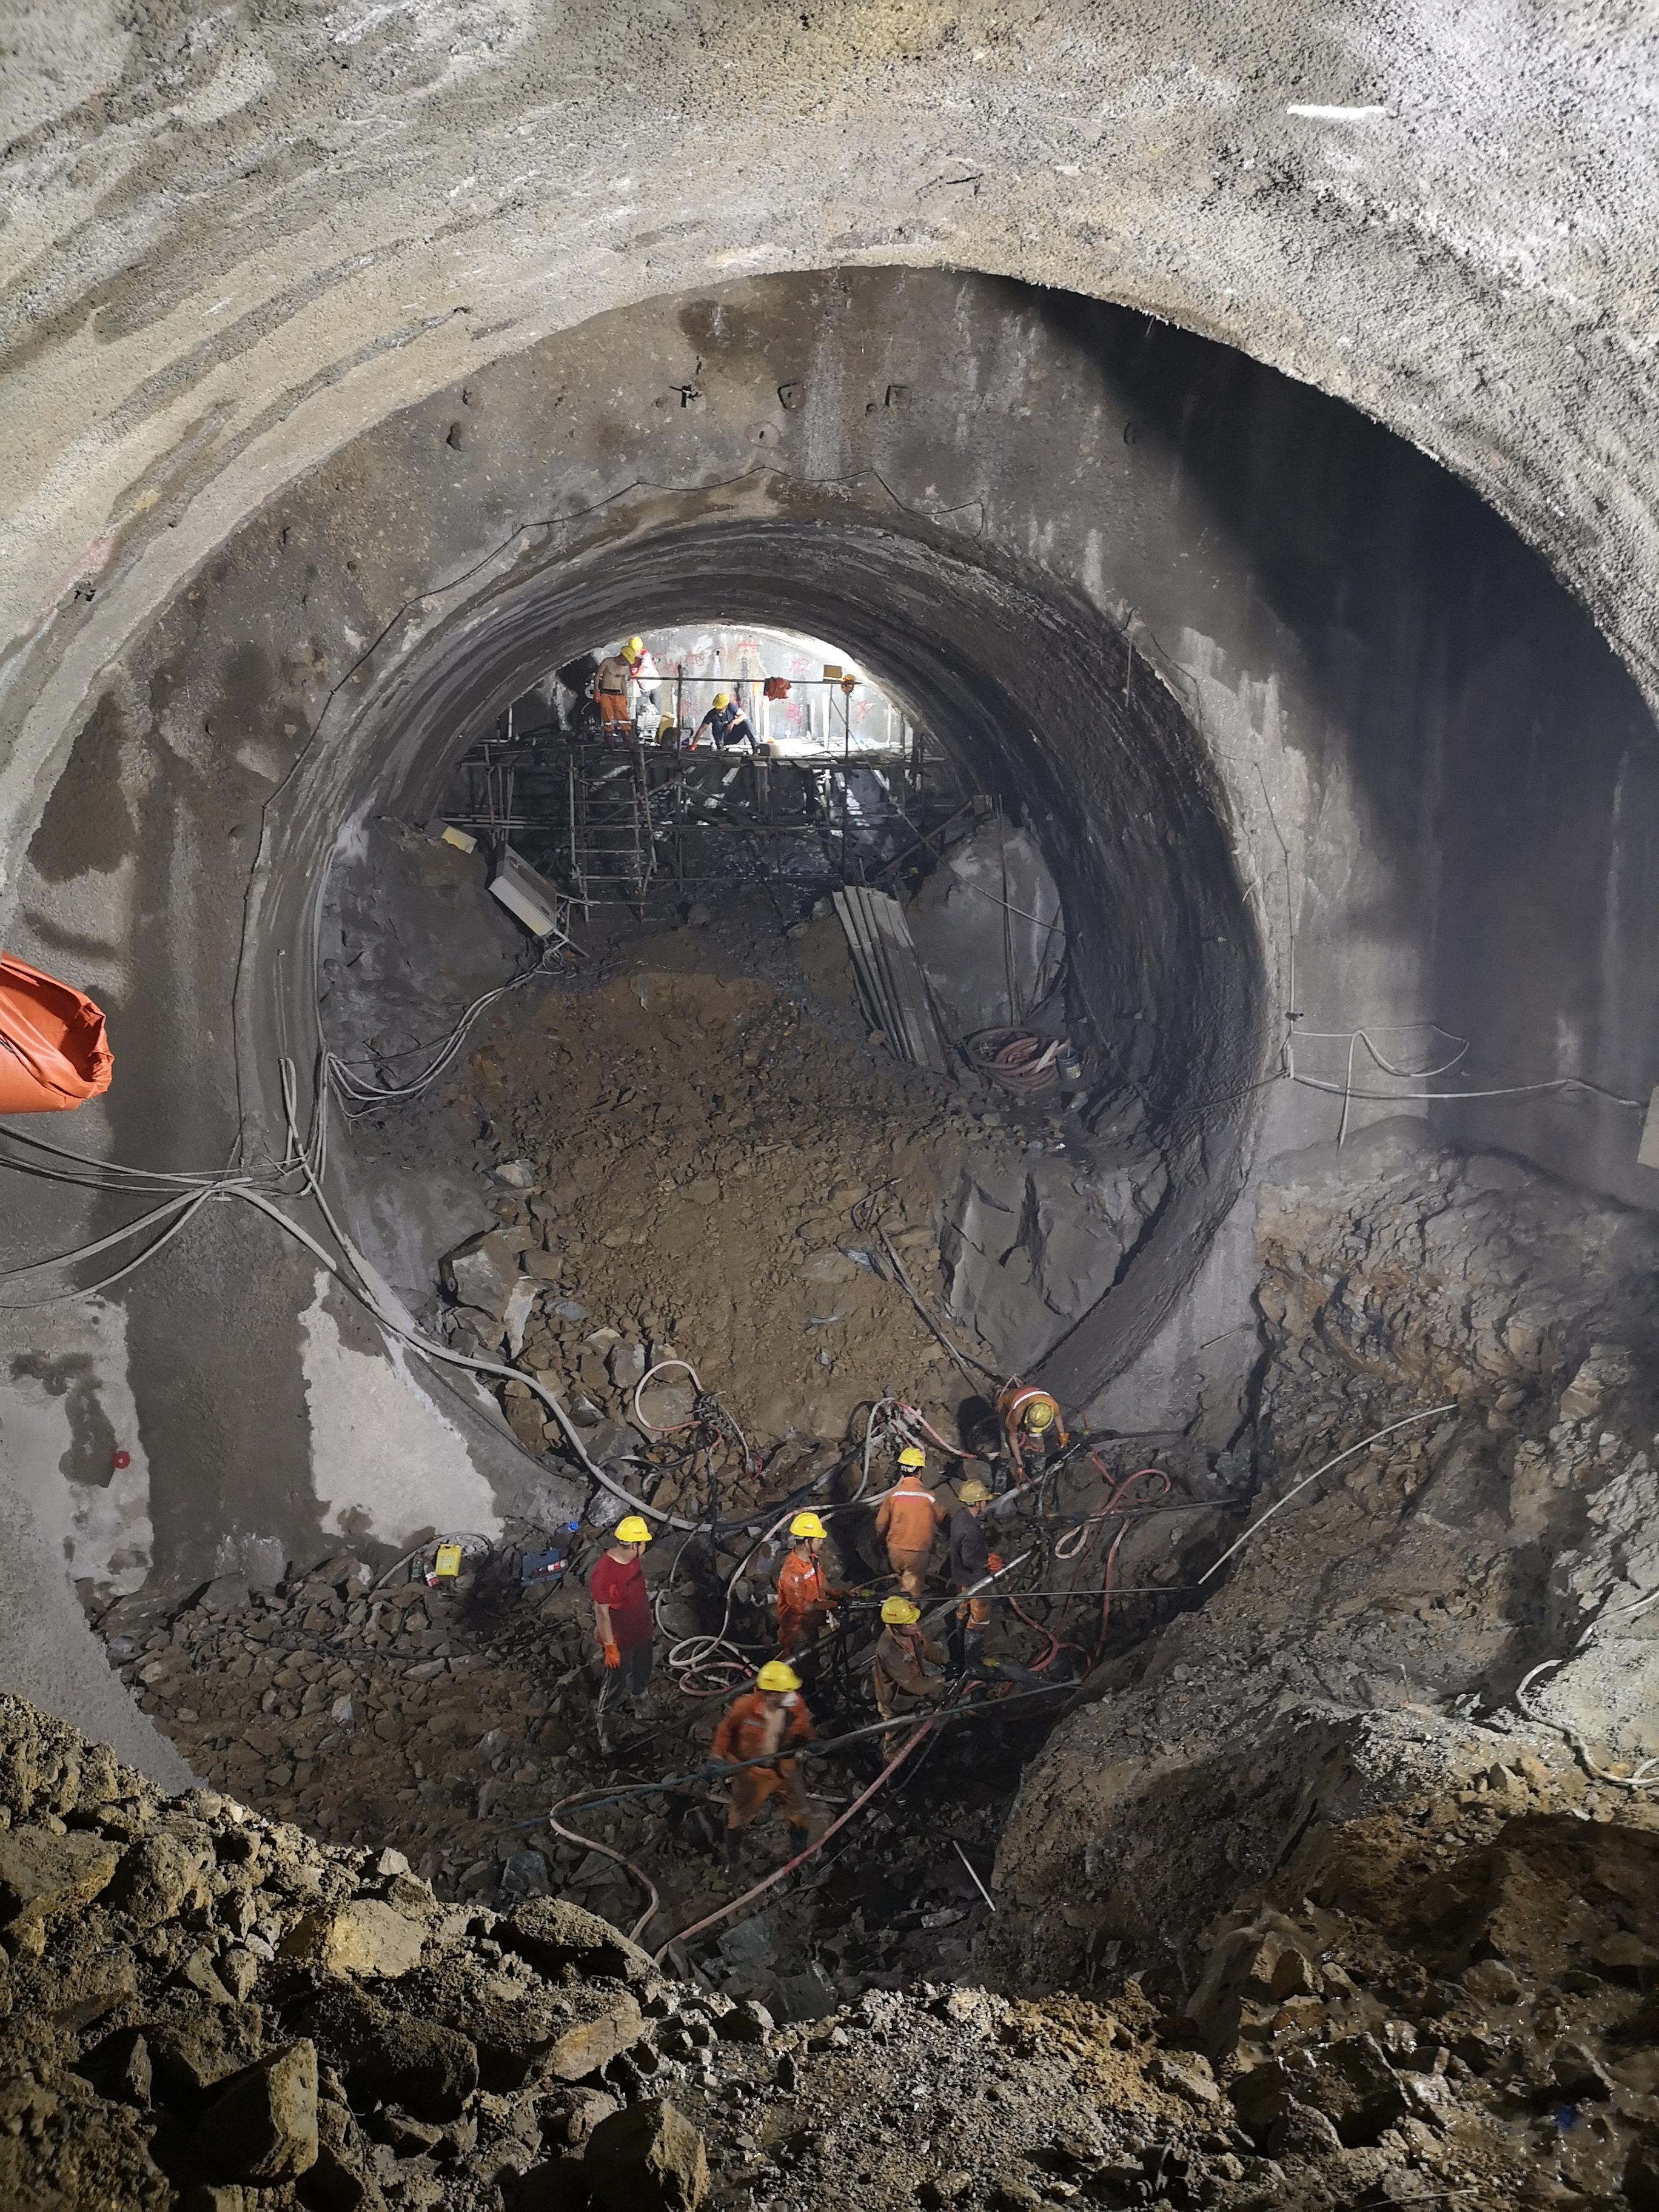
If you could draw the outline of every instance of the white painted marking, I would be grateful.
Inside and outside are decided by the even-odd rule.
[[[149,1513],[149,1475],[128,1376],[125,1308],[98,1298],[61,1306],[54,1324],[53,1354],[40,1362],[46,1373],[31,1376],[15,1358],[10,1382],[0,1386],[0,1438],[9,1477],[33,1502],[35,1521],[58,1554],[68,1578],[90,1578],[101,1590],[123,1595],[142,1585],[151,1561],[154,1538]],[[131,1465],[117,1470],[103,1461],[103,1440],[92,1443],[100,1463],[87,1465],[87,1442],[76,1428],[88,1415],[100,1415],[114,1441],[109,1449],[129,1454]]]
[[[344,1534],[362,1526],[355,1516],[365,1516],[377,1538],[401,1545],[416,1530],[429,1526],[496,1535],[501,1528],[489,1485],[472,1463],[465,1437],[413,1381],[399,1348],[365,1353],[345,1344],[328,1302],[331,1277],[319,1269],[313,1303],[302,1316],[304,1378],[313,1432],[313,1477],[322,1512]]]
[[[1289,105],[1285,112],[1289,115],[1306,119],[1341,122],[1384,117],[1389,110],[1382,105],[1346,106],[1305,104]]]

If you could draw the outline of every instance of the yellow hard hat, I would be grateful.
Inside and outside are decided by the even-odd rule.
[[[1032,1431],[1042,1431],[1052,1425],[1055,1417],[1055,1408],[1053,1401],[1046,1397],[1036,1397],[1029,1401],[1022,1410],[1023,1425]]]
[[[926,1466],[926,1456],[921,1449],[914,1445],[909,1445],[902,1449],[898,1455],[898,1466],[906,1468],[919,1468]]]
[[[900,1595],[884,1600],[881,1608],[881,1619],[885,1625],[912,1625],[920,1619],[920,1609],[911,1600]]]
[[[970,1478],[961,1485],[958,1492],[960,1502],[965,1505],[981,1504],[988,1501],[992,1494],[988,1487],[981,1480],[975,1478]]]
[[[801,1679],[789,1665],[779,1659],[766,1663],[761,1668],[756,1679],[757,1687],[763,1691],[777,1692],[799,1691],[802,1686]]]
[[[638,1515],[629,1515],[617,1523],[614,1532],[614,1540],[623,1543],[641,1543],[652,1540],[652,1532],[643,1517]]]
[[[643,653],[643,639],[637,635],[628,639],[626,651],[629,655],[636,656]]]
[[[789,1534],[795,1538],[825,1538],[826,1533],[823,1522],[815,1512],[803,1511],[795,1516],[790,1523]]]
[[[730,694],[721,690],[714,696],[713,705],[717,709],[725,708],[730,702]]]

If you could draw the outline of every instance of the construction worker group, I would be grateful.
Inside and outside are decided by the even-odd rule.
[[[706,737],[717,752],[744,749],[751,754],[768,750],[740,703],[724,688],[716,691],[709,708],[692,732],[680,732],[673,715],[660,713],[661,674],[642,637],[636,634],[599,660],[592,683],[601,738],[611,746],[627,744],[648,736],[666,744],[678,740],[684,750],[697,750]]]
[[[869,1662],[876,1706],[886,1721],[941,1703],[957,1679],[984,1675],[991,1589],[1006,1564],[988,1543],[981,1519],[994,1496],[977,1461],[966,1459],[954,1478],[954,1497],[930,1487],[924,1449],[908,1442],[898,1451],[895,1482],[877,1506],[872,1523],[896,1589],[879,1602],[880,1632]],[[776,1653],[724,1712],[714,1734],[712,1757],[732,1769],[726,1821],[728,1850],[768,1804],[775,1803],[792,1831],[807,1838],[814,1821],[793,1753],[814,1737],[800,1668],[810,1672],[835,1634],[853,1593],[830,1581],[822,1556],[829,1531],[818,1512],[800,1510],[788,1522],[788,1544],[775,1584]],[[605,1684],[601,1703],[637,1710],[651,1678],[653,1612],[641,1559],[653,1534],[642,1516],[632,1514],[619,1521],[588,1582]],[[996,1409],[1006,1443],[1003,1462],[1018,1480],[1066,1434],[1053,1397],[1015,1382],[1000,1397]],[[941,1531],[949,1548],[945,1571],[954,1605],[956,1665],[921,1622],[924,1587]]]

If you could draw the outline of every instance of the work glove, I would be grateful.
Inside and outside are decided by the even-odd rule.
[[[994,1552],[988,1552],[987,1558],[988,1568],[994,1574],[1001,1572],[1004,1569],[1006,1563],[1000,1555]]]
[[[604,1665],[607,1670],[619,1669],[621,1663],[620,1648],[613,1642],[606,1642],[603,1647]]]

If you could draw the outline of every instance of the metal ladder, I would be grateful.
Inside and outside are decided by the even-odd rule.
[[[635,745],[623,751],[587,746],[572,753],[568,768],[569,871],[573,894],[587,918],[594,904],[620,899],[641,918],[657,866],[642,746]]]

